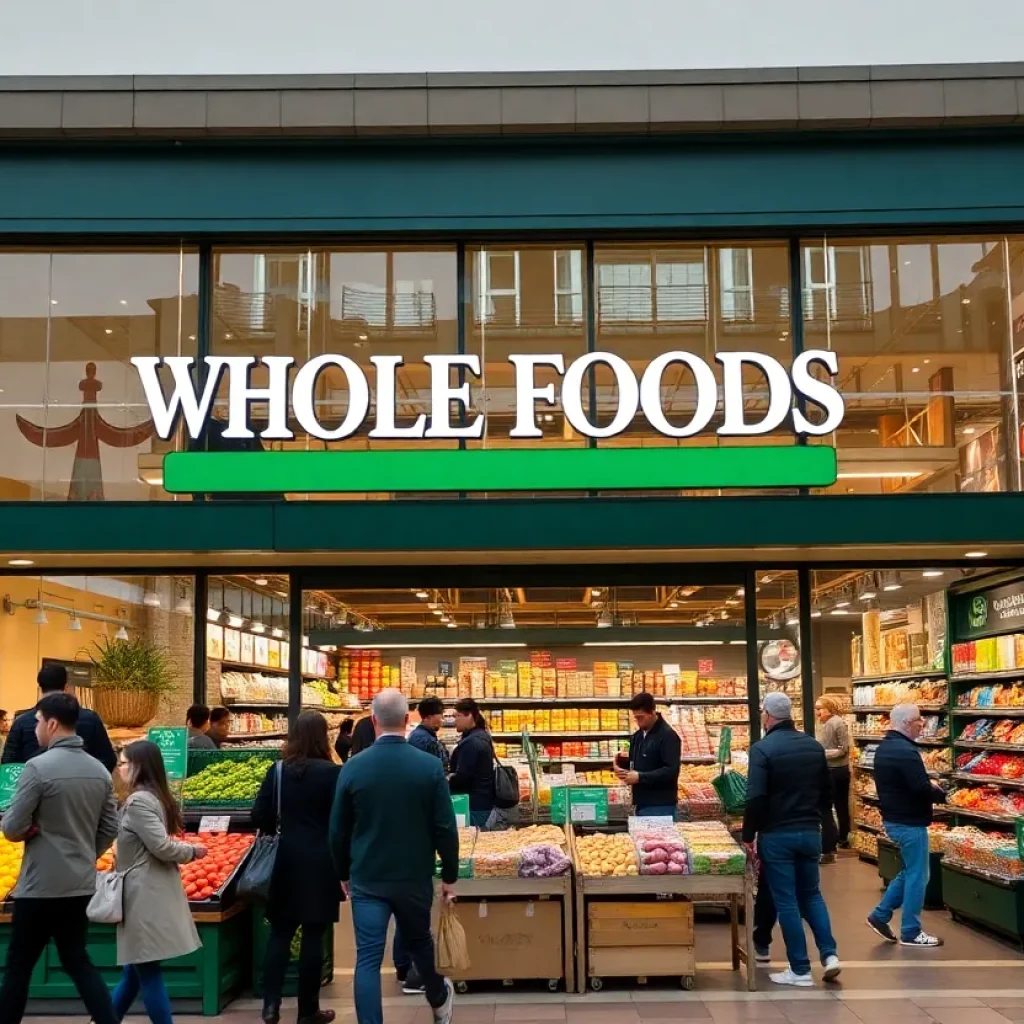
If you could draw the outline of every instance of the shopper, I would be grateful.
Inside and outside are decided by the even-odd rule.
[[[850,769],[849,765],[850,737],[848,725],[842,714],[842,707],[838,699],[829,695],[823,695],[816,700],[814,709],[818,724],[817,738],[824,748],[829,767],[835,816],[830,812],[822,826],[823,846],[822,863],[834,862],[836,848],[849,848],[850,823]]]
[[[354,983],[357,1024],[383,1024],[380,973],[391,916],[422,979],[435,1024],[451,1024],[453,985],[436,972],[430,919],[436,858],[440,860],[442,899],[453,899],[458,872],[458,835],[452,803],[440,761],[411,746],[405,738],[409,716],[407,697],[396,689],[384,689],[372,701],[372,717],[377,736],[376,743],[348,762],[340,774],[330,827],[331,849],[344,887],[350,898],[357,950]]]
[[[495,762],[493,744],[484,719],[476,702],[470,698],[463,698],[456,703],[454,709],[455,726],[461,738],[452,751],[449,768],[449,786],[453,794],[468,794],[471,824],[482,829],[493,823],[496,807],[494,774]]]
[[[761,724],[765,736],[750,748],[743,839],[751,851],[756,840],[756,852],[764,866],[764,873],[775,905],[789,960],[787,971],[769,975],[775,984],[808,987],[813,985],[802,917],[811,928],[824,969],[824,980],[835,980],[841,970],[827,909],[820,890],[821,823],[831,811],[831,787],[825,751],[815,739],[794,728],[790,698],[782,692],[765,694],[762,704]]]
[[[1,751],[6,742],[10,730],[11,724],[8,711],[0,708],[0,749]]]
[[[891,881],[878,905],[867,918],[868,925],[886,941],[916,948],[936,948],[942,945],[942,940],[922,930],[920,918],[930,871],[930,860],[928,828],[933,819],[933,804],[945,802],[945,792],[929,779],[916,742],[925,724],[916,705],[905,703],[896,706],[890,714],[890,727],[875,752],[874,775],[884,829],[889,838],[898,845],[903,866],[898,875]],[[902,909],[900,939],[896,937],[889,924],[896,910]]]
[[[353,742],[352,735],[355,722],[350,718],[346,718],[340,725],[338,735],[335,744],[335,750],[342,764],[346,762],[351,755]]]
[[[216,749],[217,745],[209,735],[211,711],[207,705],[201,704],[194,704],[187,709],[186,716],[186,725],[188,732],[188,749]]]
[[[770,949],[773,933],[777,920],[777,912],[765,871],[764,862],[758,859],[757,888],[754,905],[753,939],[756,964],[763,966],[770,964]]]
[[[110,996],[86,949],[87,906],[96,888],[95,860],[112,845],[119,827],[110,771],[86,753],[83,739],[76,732],[80,709],[76,698],[60,692],[43,695],[36,708],[36,742],[42,752],[25,764],[11,804],[2,819],[2,832],[9,841],[25,843],[19,878],[13,891],[14,909],[3,983],[0,987],[0,1024],[19,1024],[24,1016],[30,980],[37,962],[50,940],[54,942],[62,967],[73,982],[95,1024],[117,1024]]]
[[[328,1024],[336,1014],[318,1008],[325,936],[338,920],[341,891],[329,844],[331,812],[341,767],[332,761],[326,720],[316,711],[301,712],[292,727],[282,753],[282,767],[271,766],[263,780],[252,810],[253,823],[263,832],[272,833],[280,826],[280,837],[265,914],[271,928],[263,969],[263,1019],[266,1024],[278,1024],[285,978],[293,935],[301,927],[298,988],[298,1017],[301,1024]],[[282,819],[278,823],[277,812],[279,801]],[[282,788],[278,795],[278,771]]]
[[[351,756],[354,756],[371,746],[375,741],[376,735],[371,715],[367,714],[355,723],[352,734]]]
[[[189,954],[201,946],[182,884],[178,865],[206,857],[206,847],[170,838],[182,832],[181,811],[169,788],[160,749],[150,741],[138,740],[125,747],[119,765],[119,775],[128,795],[123,805],[117,839],[117,870],[123,873],[123,921],[117,927],[117,963],[123,967],[122,977],[112,996],[116,1019],[123,1020],[141,992],[144,1007],[152,1024],[172,1024],[171,1007],[160,963]]]
[[[214,744],[218,748],[224,743],[230,734],[232,725],[232,717],[230,712],[227,708],[218,706],[213,708],[210,713],[208,735]]]
[[[41,750],[36,737],[38,703],[35,708],[17,714],[3,749],[1,763],[25,763]],[[82,739],[85,751],[103,764],[109,772],[113,771],[117,763],[117,758],[102,721],[94,711],[79,706],[77,733]],[[37,676],[37,683],[42,697],[52,694],[65,692],[67,685],[67,670],[63,665],[51,663],[42,667]]]
[[[421,700],[417,709],[420,720],[419,724],[413,729],[408,738],[411,745],[439,759],[447,775],[449,756],[446,746],[437,736],[443,724],[444,706],[440,698],[433,696]],[[400,930],[395,928],[392,953],[397,978],[405,994],[421,994],[425,991],[423,982],[405,946]]]
[[[634,805],[638,816],[674,817],[678,798],[678,780],[681,762],[681,739],[656,710],[655,699],[650,693],[639,693],[632,698],[629,706],[638,729],[630,739],[627,769],[617,759],[615,773],[620,780],[632,787]]]

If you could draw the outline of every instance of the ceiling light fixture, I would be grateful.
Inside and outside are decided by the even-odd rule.
[[[965,558],[977,559],[984,558],[989,554],[985,551],[975,550],[965,552]]]
[[[284,637],[284,632],[280,627],[276,627],[272,629],[272,635],[274,638],[281,639]]]
[[[8,565],[15,567],[24,567],[33,565],[35,561],[25,558],[13,558],[8,560]]]
[[[129,638],[128,633],[123,623],[115,634],[115,639],[121,641],[127,641]]]
[[[268,585],[268,579],[264,577],[258,577],[253,581],[257,586],[264,587]]]
[[[922,572],[922,577],[927,578],[933,578],[942,576],[945,572],[942,570],[926,570]]]
[[[251,621],[250,630],[251,632],[258,635],[262,634],[266,632],[266,627],[264,623],[257,620]]]
[[[227,620],[228,625],[233,628],[240,628],[245,620],[241,616],[233,614],[229,614]]]
[[[72,631],[81,631],[83,627],[74,609],[72,609],[68,625],[68,629]]]
[[[44,608],[40,606],[37,610],[33,620],[34,624],[39,625],[48,625],[49,621]]]
[[[427,591],[421,590],[415,592],[416,597],[422,600],[426,600],[429,596]]]
[[[453,620],[447,622],[447,628],[452,629],[457,628],[457,623]]]
[[[161,600],[159,594],[153,590],[146,590],[143,597],[143,605],[147,607],[156,608],[161,607]]]
[[[971,435],[976,432],[976,428],[972,426],[964,427],[963,433],[967,435]]]
[[[207,619],[211,622],[216,622],[220,620],[222,614],[221,610],[210,607],[207,612]]]

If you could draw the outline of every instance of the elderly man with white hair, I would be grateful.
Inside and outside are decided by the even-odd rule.
[[[451,1024],[453,985],[436,972],[430,925],[435,859],[440,859],[442,898],[452,899],[459,868],[459,840],[451,798],[441,760],[407,743],[408,698],[396,689],[385,689],[372,700],[372,718],[376,734],[375,743],[347,761],[339,777],[330,826],[331,848],[342,885],[349,896],[357,949],[354,982],[354,1000],[358,1024],[383,1024],[380,972],[390,920],[394,917],[406,950],[420,975],[435,1024]]]
[[[889,838],[899,846],[903,868],[890,883],[881,901],[867,918],[868,925],[885,941],[915,948],[935,948],[942,945],[942,940],[924,931],[920,920],[930,868],[928,828],[933,819],[933,804],[945,802],[945,792],[930,781],[916,742],[925,724],[916,704],[906,703],[895,706],[890,715],[890,727],[875,753],[874,774],[883,825]],[[896,910],[902,909],[900,937],[896,936],[889,924]]]
[[[831,782],[824,748],[812,737],[794,728],[791,699],[782,692],[771,692],[763,697],[761,723],[765,734],[749,751],[747,794],[742,837],[749,850],[753,850],[755,838],[764,874],[775,904],[789,962],[789,969],[768,976],[775,984],[808,987],[814,986],[802,920],[807,921],[815,940],[826,981],[834,980],[842,971],[827,909],[820,888],[819,866],[822,850],[822,822],[831,812]],[[759,963],[767,959],[768,948],[757,948]]]

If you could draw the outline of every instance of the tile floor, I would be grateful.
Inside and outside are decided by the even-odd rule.
[[[717,1024],[1024,1024],[1024,955],[1012,945],[950,921],[946,913],[926,912],[924,928],[943,937],[947,945],[935,951],[912,950],[880,943],[863,921],[881,893],[876,869],[851,857],[822,869],[823,886],[845,969],[838,983],[800,991],[771,985],[764,970],[759,971],[759,992],[747,993],[739,975],[729,970],[728,929],[713,911],[703,915],[697,927],[697,990],[685,993],[668,981],[643,986],[609,982],[603,991],[580,996],[549,992],[539,987],[481,988],[458,998],[454,1024],[668,1024],[673,1021],[697,1020]],[[344,918],[337,931],[335,982],[323,990],[322,1005],[336,1010],[340,1024],[355,1024],[351,992],[352,941],[350,924]],[[420,998],[402,995],[391,973],[383,978],[385,1024],[431,1024],[431,1014]],[[221,1024],[259,1021],[259,1002],[241,998],[216,1020]],[[781,939],[772,946],[773,967],[784,967]],[[177,1015],[176,1024],[209,1024],[208,1018]],[[293,1000],[286,1007],[285,1024],[292,1024]],[[36,1016],[34,1024],[68,1019]]]

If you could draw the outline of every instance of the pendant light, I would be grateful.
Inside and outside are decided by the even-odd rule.
[[[83,627],[80,620],[77,615],[76,611],[72,609],[68,625],[68,629],[72,631],[81,631]]]
[[[42,626],[43,625],[48,625],[49,621],[44,608],[40,602],[37,608],[34,618],[34,624]]]
[[[128,633],[126,629],[124,624],[122,624],[115,634],[115,640],[122,641],[127,641],[129,638]]]

